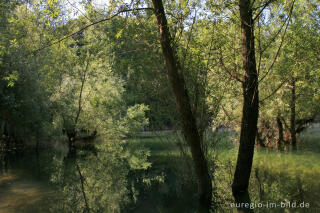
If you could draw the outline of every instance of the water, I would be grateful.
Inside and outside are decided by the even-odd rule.
[[[1,153],[0,174],[0,213],[71,212],[189,212],[193,212],[197,207],[196,196],[196,186],[181,167],[183,159],[176,155],[150,156],[147,150],[139,149],[133,149],[121,142],[110,142],[106,143],[98,143],[95,149],[80,149],[73,153],[69,153],[64,143],[57,143],[54,148],[41,149],[37,152],[35,148],[25,148],[21,150],[13,150]],[[180,171],[173,167],[174,163],[180,165]]]
[[[69,152],[65,142],[58,142],[47,148],[43,148],[38,151],[33,147],[27,147],[15,149],[17,147],[6,147],[5,151],[0,152],[0,213],[29,213],[48,212],[54,213],[77,212],[104,213],[131,212],[135,213],[154,212],[174,213],[179,212],[197,212],[196,184],[191,166],[181,154],[174,140],[168,136],[164,137],[145,137],[130,141],[96,141],[94,145],[78,146],[77,152]],[[296,152],[286,151],[281,152],[270,149],[256,149],[249,191],[252,202],[280,203],[286,201],[301,203],[307,201],[310,205],[310,209],[301,209],[292,212],[320,212],[320,185],[319,178],[320,172],[319,129],[313,129],[301,135],[301,141]],[[215,191],[214,198],[219,212],[231,212],[230,203],[234,202],[231,191],[231,187],[237,154],[237,148],[226,140],[221,140],[221,146],[217,146],[215,152],[216,163],[209,161],[208,165],[216,165],[215,170],[213,184]],[[272,212],[288,212],[286,208],[272,209]],[[270,209],[256,209],[256,212],[270,212]],[[43,145],[52,143],[42,141]]]
[[[0,172],[0,213],[30,212],[47,212],[47,204],[54,195],[54,190],[45,176],[48,176],[41,171],[40,159],[37,160],[31,153],[7,152],[9,153],[2,153],[1,160],[2,160],[2,164]]]

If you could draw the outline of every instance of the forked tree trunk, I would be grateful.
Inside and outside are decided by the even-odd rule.
[[[180,75],[181,71],[181,66],[178,61],[177,57],[171,43],[172,42],[162,1],[163,0],[152,0],[159,30],[160,37],[160,41],[170,83],[173,90],[178,108],[183,133],[185,138],[191,149],[192,158],[194,163],[196,175],[198,180],[200,200],[201,206],[207,211],[209,211],[212,197],[212,187],[206,159],[201,146],[201,139],[196,125],[196,121],[191,109],[191,106],[187,90],[183,76]]]
[[[255,139],[257,132],[257,127],[259,107],[258,88],[258,76],[256,66],[254,38],[254,22],[253,18],[252,5],[250,0],[239,0],[239,4],[241,24],[242,53],[242,57],[244,73],[244,78],[242,83],[243,89],[243,104],[240,139],[240,143],[237,162],[232,187],[233,194],[236,200],[242,200],[241,197],[248,197],[248,188],[251,171],[254,152]]]

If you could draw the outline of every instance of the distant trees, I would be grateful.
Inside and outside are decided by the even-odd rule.
[[[88,31],[75,35],[73,39],[61,44],[60,47],[54,47],[55,60],[60,61],[47,66],[46,72],[54,77],[47,82],[52,93],[51,100],[54,105],[54,116],[56,127],[63,130],[69,139],[70,145],[78,138],[85,138],[89,136],[95,136],[97,133],[106,137],[122,137],[128,135],[133,135],[142,130],[144,126],[148,124],[148,119],[145,118],[145,113],[149,108],[142,104],[129,106],[123,99],[123,95],[125,91],[124,83],[120,76],[113,70],[108,60],[103,57],[109,46],[103,38],[97,43],[93,42],[98,34],[103,32],[97,32],[93,33]],[[76,23],[71,23],[70,29],[77,28]]]
[[[316,7],[314,1],[298,1],[293,5],[291,4],[277,16],[272,18],[273,22],[265,31],[270,32],[277,32],[279,27],[286,28],[285,33],[280,34],[270,46],[275,48],[281,45],[281,48],[276,59],[271,61],[276,61],[266,77],[264,73],[260,76],[265,77],[261,81],[260,87],[263,88],[261,97],[260,105],[261,117],[259,126],[260,138],[266,146],[277,146],[281,148],[285,145],[291,144],[296,147],[298,139],[295,138],[319,112],[318,96],[315,82],[319,82],[318,81],[319,63],[316,56],[317,52],[312,46],[318,45],[319,39],[316,32],[320,31],[316,19]],[[264,52],[263,57],[271,56],[274,57],[270,50]],[[270,9],[275,12],[283,4],[276,5]],[[294,7],[290,13],[290,6]],[[310,16],[305,16],[301,14],[310,14]],[[285,23],[287,22],[287,28]]]
[[[37,57],[24,57],[29,51],[41,45],[39,38],[39,31],[35,22],[31,22],[34,18],[34,14],[29,11],[22,5],[15,1],[1,1],[1,18],[0,61],[0,114],[1,136],[11,141],[21,142],[25,139],[29,139],[46,135],[51,121],[50,110],[50,106],[48,98],[48,93],[45,92],[45,85],[42,84],[46,76],[36,71],[45,63],[45,53]],[[23,15],[26,19],[22,19]]]
[[[99,43],[93,42],[97,35],[89,31],[75,34],[71,40],[66,40],[55,46],[41,50],[41,54],[33,51],[47,44],[53,36],[51,29],[55,28],[55,36],[78,29],[80,24],[86,21],[81,19],[75,21],[71,20],[61,25],[59,11],[46,9],[46,7],[59,8],[58,3],[51,2],[42,6],[34,5],[35,12],[31,12],[24,4],[7,4],[10,10],[2,12],[7,15],[2,20],[3,31],[1,61],[1,88],[0,95],[1,103],[0,108],[1,136],[9,137],[20,140],[35,137],[60,135],[64,131],[72,144],[76,137],[93,136],[98,133],[107,137],[124,137],[130,135],[134,135],[148,125],[148,120],[145,115],[149,108],[142,103],[130,105],[123,100],[124,86],[123,80],[112,68],[108,60],[102,57],[110,46],[105,40],[100,38]],[[104,33],[98,30],[98,34]]]
[[[153,17],[144,13],[134,13],[136,17],[117,17],[106,23],[103,32],[107,39],[111,44],[107,52],[106,58],[110,63],[112,70],[123,79],[125,89],[123,96],[124,101],[129,105],[144,103],[150,107],[146,114],[149,119],[149,124],[148,129],[155,130],[176,127],[178,114],[174,102],[174,98],[171,92],[169,83],[167,79],[165,66],[162,59],[161,49],[159,49],[157,30],[156,26],[153,22]]]

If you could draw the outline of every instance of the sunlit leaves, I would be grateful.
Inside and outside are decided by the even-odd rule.
[[[18,72],[17,71],[13,71],[9,76],[2,78],[9,83],[6,85],[9,87],[13,87],[16,81],[18,80],[19,76]]]

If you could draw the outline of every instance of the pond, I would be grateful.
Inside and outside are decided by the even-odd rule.
[[[193,212],[197,207],[196,196],[196,186],[193,180],[181,173],[185,171],[173,168],[174,164],[184,164],[183,159],[178,155],[151,155],[149,150],[126,144],[120,141],[108,142],[97,141],[94,149],[81,148],[72,153],[68,153],[67,145],[63,142],[55,143],[51,148],[44,148],[37,151],[35,148],[13,149],[1,153],[0,176],[0,213],[11,213],[60,212],[180,212]]]
[[[54,213],[75,212],[90,212],[94,213],[125,212],[141,213],[158,212],[170,213],[183,212],[198,212],[197,187],[192,168],[192,163],[188,154],[184,155],[177,145],[178,138],[172,134],[166,133],[162,135],[143,135],[134,139],[113,141],[97,139],[93,145],[77,146],[77,150],[69,153],[66,142],[60,141],[55,143],[43,141],[41,145],[52,144],[38,150],[31,146],[22,148],[8,147],[0,153],[0,213],[27,213],[50,212]],[[302,134],[298,151],[280,151],[273,149],[256,149],[250,182],[249,194],[253,203],[279,203],[284,202],[309,203],[310,209],[295,209],[273,208],[272,212],[320,212],[320,183],[319,179],[320,173],[320,138],[318,129],[312,129]],[[237,148],[231,137],[224,135],[217,135],[207,140],[215,143],[208,156],[209,165],[213,180],[214,194],[214,206],[218,212],[233,212],[229,205],[234,202],[231,191],[231,187],[237,154]],[[270,212],[269,208],[257,208],[254,212]]]

